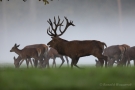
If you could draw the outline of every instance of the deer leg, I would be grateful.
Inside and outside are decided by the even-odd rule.
[[[69,61],[67,56],[65,56],[67,62],[68,68],[69,66]]]
[[[44,62],[43,66],[46,67],[47,64],[47,68],[50,68],[49,63],[49,61],[50,57],[44,57],[44,61],[43,64]]]
[[[80,69],[84,69],[82,68],[80,68],[77,64],[79,60],[79,58],[75,58],[73,64],[74,66]]]
[[[33,65],[30,57],[29,60],[29,61],[32,67],[33,67]]]
[[[64,56],[60,56],[60,57],[62,61],[61,65],[59,67],[60,69],[61,67],[65,61],[63,57]]]
[[[36,58],[34,64],[35,68],[37,68],[38,60]]]
[[[107,67],[107,63],[108,59],[107,61],[107,56],[103,56],[101,52],[102,51],[98,51],[93,54],[96,58],[97,57],[101,64],[101,67],[103,67],[104,63],[105,60],[105,67]]]
[[[44,59],[43,63],[43,67],[45,67],[46,68],[48,60],[48,58]]]
[[[73,69],[73,64],[74,60],[72,58],[71,65],[71,69]]]
[[[53,65],[54,66],[56,62],[55,63],[55,58],[53,54],[51,57],[53,60],[52,67],[53,69]]]
[[[56,64],[55,59],[57,58],[53,57],[52,69],[55,65],[55,69],[56,68]]]
[[[130,59],[128,57],[127,62],[127,68],[130,64]]]
[[[24,59],[22,59],[19,65],[19,66],[23,63]]]
[[[29,68],[29,60],[27,58],[26,61],[27,68]]]
[[[133,60],[134,62],[134,68],[135,66],[135,60]]]
[[[84,69],[82,68],[80,68],[77,64],[78,60],[76,60],[74,64],[74,66],[80,69]]]

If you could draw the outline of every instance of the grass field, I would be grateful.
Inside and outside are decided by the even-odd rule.
[[[25,68],[15,69],[14,67],[8,66],[10,67],[6,66],[4,67],[0,67],[0,90],[27,90],[48,90],[57,89],[62,90],[60,89],[69,90],[95,90],[99,89],[104,90],[112,90],[129,89],[127,90],[135,89],[135,69],[134,67],[124,68],[115,68],[117,67],[111,68],[100,68],[90,67],[85,67],[85,69],[76,69],[78,68],[71,69],[67,67],[63,67],[59,69],[57,68],[46,69],[42,69],[28,68],[30,69]]]

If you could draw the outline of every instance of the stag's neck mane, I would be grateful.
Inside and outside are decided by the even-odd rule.
[[[70,41],[60,38],[59,39],[65,42],[69,42]]]

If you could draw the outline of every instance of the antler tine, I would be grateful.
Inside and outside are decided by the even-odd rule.
[[[76,26],[73,24],[73,21],[70,21],[70,23],[72,26]]]
[[[47,30],[47,34],[50,36],[54,36],[54,34],[53,34],[51,30],[50,32],[50,26]]]
[[[56,26],[56,20],[54,15],[54,23]]]
[[[60,22],[60,19],[58,15],[58,21],[57,26]]]
[[[47,34],[54,37],[61,36],[67,29],[70,25],[75,26],[73,23],[73,21],[70,21],[70,23],[66,17],[64,17],[66,21],[66,25],[64,30],[62,32],[61,27],[62,25],[63,27],[62,23],[63,25],[64,19],[61,23],[59,16],[58,17],[58,22],[56,24],[56,18],[54,16],[54,22],[52,23],[51,19],[50,19],[47,21],[50,25],[50,27],[47,29]],[[57,31],[56,33],[58,26],[59,28],[60,34],[57,34]],[[53,29],[53,24],[55,25]],[[51,26],[52,30],[50,30],[50,28]]]
[[[59,29],[59,31],[62,33],[57,36],[61,36],[67,29],[70,25],[75,26],[73,23],[73,21],[71,21],[69,22],[67,18],[68,17],[64,17],[66,21],[66,25],[64,30],[62,32],[61,29],[61,25]],[[63,23],[63,22],[62,21],[62,23]]]
[[[48,35],[52,36],[56,36],[56,29],[53,28],[53,24],[51,20],[50,18],[47,22],[49,23],[54,33],[54,35],[51,30],[50,32],[50,26],[49,29],[47,31]],[[56,21],[55,16],[54,18],[54,22],[57,22]],[[54,24],[55,24],[56,23],[54,23]],[[50,33],[50,34],[49,35],[49,33]]]

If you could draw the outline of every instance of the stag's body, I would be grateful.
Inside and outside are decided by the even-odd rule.
[[[55,51],[55,49],[51,47],[48,52],[47,55],[47,59],[49,63],[49,59],[53,59],[53,62],[52,67],[55,65],[56,68],[56,62],[55,61],[56,57],[57,57],[61,58],[62,62],[59,68],[62,66],[65,61],[62,54],[61,56],[57,51],[56,49]],[[67,61],[68,66],[69,66],[69,62],[67,56],[65,56],[65,57]]]
[[[77,63],[80,57],[89,56],[89,55],[93,55],[98,58],[101,63],[101,66],[103,66],[104,62],[105,59],[105,66],[107,66],[107,57],[102,55],[103,49],[104,51],[104,46],[106,46],[106,44],[102,42],[94,40],[90,40],[78,41],[80,40],[69,41],[59,38],[59,36],[61,36],[67,29],[70,25],[75,26],[71,20],[70,23],[66,17],[65,16],[66,24],[66,25],[63,31],[61,30],[61,26],[64,26],[62,25],[64,20],[61,22],[60,23],[60,19],[58,16],[58,21],[56,24],[56,20],[54,16],[54,20],[53,24],[50,18],[47,22],[51,25],[50,26],[47,30],[47,34],[50,36],[52,36],[52,40],[46,45],[50,45],[50,47],[52,47],[57,50],[59,54],[63,55],[68,56],[72,59],[71,64],[71,68],[73,68],[73,65],[79,68],[77,65]],[[59,27],[60,34],[56,34],[58,33],[56,32],[58,28]],[[52,30],[50,30],[50,27],[51,27]],[[53,27],[55,26],[55,28]],[[54,23],[54,26],[53,25]]]
[[[56,49],[59,53],[59,54],[63,55],[68,56],[72,59],[71,66],[72,68],[73,66],[73,65],[77,67],[78,67],[77,64],[78,61],[80,57],[82,57],[92,55],[98,58],[100,61],[103,67],[104,59],[105,61],[105,65],[107,65],[107,60],[106,56],[104,56],[102,55],[104,44],[106,47],[106,44],[102,42],[94,40],[90,40],[78,41],[79,40],[71,41],[67,41],[63,39],[59,38],[53,38],[54,42],[55,42],[54,44],[53,41],[52,41],[47,44],[51,46],[49,47],[52,47]]]
[[[38,60],[39,55],[40,57],[41,51],[39,48],[24,48],[21,50],[17,48],[20,46],[15,44],[10,51],[10,52],[14,52],[19,55],[22,59],[22,61],[26,60],[27,63],[27,59],[31,58],[35,58],[33,59]],[[22,63],[21,61],[20,66]],[[28,67],[28,66],[27,65],[27,67]]]

